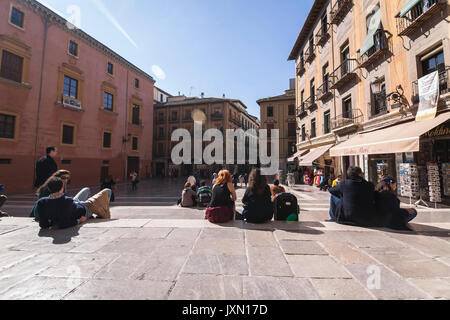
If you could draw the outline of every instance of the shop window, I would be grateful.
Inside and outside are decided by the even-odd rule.
[[[140,125],[140,106],[135,104],[134,104],[132,108],[132,124],[135,125]]]
[[[78,57],[78,44],[76,42],[72,41],[70,41],[69,44],[69,53],[74,56],[77,57]]]
[[[62,127],[62,141],[61,139],[62,144],[67,145],[74,145],[75,143],[75,126],[67,124],[63,124]]]
[[[109,111],[113,111],[114,109],[114,96],[111,94],[107,92],[104,92],[104,109]]]
[[[78,99],[78,80],[77,80],[65,75],[64,78],[64,83],[63,94],[66,96],[76,99]]]
[[[103,148],[108,149],[110,149],[111,148],[111,144],[112,136],[111,132],[105,132],[107,131],[103,132]]]
[[[5,139],[15,139],[16,116],[11,115],[7,114],[0,114],[0,138]]]
[[[16,8],[14,7],[13,6],[11,13],[10,22],[14,25],[20,28],[23,28],[24,26],[24,13]]]
[[[22,82],[22,77],[24,58],[3,49],[2,59],[1,63],[0,76],[7,79],[20,83]]]
[[[108,63],[107,66],[107,70],[108,74],[113,75],[114,67],[112,63]]]
[[[133,137],[132,140],[132,150],[134,151],[138,151],[138,137]]]

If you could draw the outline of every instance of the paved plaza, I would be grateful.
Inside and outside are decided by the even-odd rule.
[[[0,299],[180,299],[185,300],[208,299],[270,299],[450,299],[450,209],[420,209],[418,217],[411,226],[414,232],[396,232],[385,229],[366,229],[327,222],[329,195],[312,187],[298,186],[290,190],[298,197],[302,211],[299,223],[272,222],[264,225],[245,224],[241,221],[215,225],[204,220],[204,210],[180,208],[174,205],[181,192],[183,181],[175,180],[142,181],[139,191],[132,193],[127,185],[121,185],[111,211],[113,219],[109,221],[95,220],[80,227],[56,231],[40,230],[38,225],[27,217],[34,200],[32,195],[12,195],[4,208],[12,217],[0,219]],[[245,189],[238,189],[238,199],[242,198]]]

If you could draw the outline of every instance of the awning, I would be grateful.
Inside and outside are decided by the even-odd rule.
[[[380,29],[381,25],[381,11],[378,7],[378,10],[374,13],[370,19],[369,25],[368,28],[367,36],[361,48],[360,49],[360,56],[364,55],[364,54],[372,48],[375,44],[374,40],[374,36],[378,29]]]
[[[359,134],[345,142],[342,143],[330,150],[331,157],[348,156],[352,156],[364,154],[386,154],[393,153],[416,152],[420,152],[419,144],[421,136],[436,127],[450,119],[450,112],[439,115],[434,119],[418,122],[415,121],[371,132]]]
[[[422,1],[420,0],[406,0],[405,4],[402,9],[400,13],[400,17],[402,17],[402,18],[415,6],[420,2]]]
[[[295,155],[290,158],[288,158],[288,162],[295,162],[297,158],[300,162],[302,156],[303,156],[309,152],[309,150],[300,150],[302,151],[298,151]]]
[[[328,151],[335,145],[333,144],[332,144],[320,147],[313,149],[306,155],[302,158],[299,164],[299,166],[308,167],[314,166],[314,162]]]

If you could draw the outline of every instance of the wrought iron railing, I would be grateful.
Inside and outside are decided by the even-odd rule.
[[[305,65],[304,58],[302,57],[299,64],[297,65],[296,70],[297,75],[301,76],[305,71]]]
[[[338,24],[346,15],[353,4],[353,0],[336,0],[336,1],[330,13],[331,23],[334,24]]]
[[[389,50],[389,45],[385,30],[379,30],[375,33],[374,38],[374,46],[368,50],[368,51],[358,58],[359,65],[360,67],[364,67],[370,64],[376,60],[380,55],[380,54]]]
[[[301,119],[307,116],[307,112],[305,102],[302,102],[300,107],[297,110],[297,117],[299,117]]]
[[[306,63],[307,62],[310,62],[315,58],[314,45],[309,44],[311,45],[305,50],[305,54],[304,54]]]
[[[316,97],[314,93],[306,100],[305,101],[305,107],[308,109],[313,109],[317,106]]]
[[[333,118],[331,122],[331,126],[332,130],[335,130],[349,125],[361,123],[364,119],[364,116],[360,109],[355,109],[348,111],[343,113],[343,114]]]
[[[443,70],[439,71],[439,87],[440,95],[446,94],[450,92],[450,80],[449,82],[450,74],[450,66],[446,66]],[[412,83],[413,93],[412,102],[414,103],[418,103],[419,101],[419,91],[418,80],[417,80]]]
[[[322,85],[317,89],[317,95],[316,93],[317,99],[321,99],[323,98],[327,95],[332,94],[331,89],[331,82],[329,78],[325,78]]]
[[[346,79],[348,75],[354,74],[355,69],[357,68],[358,64],[356,59],[347,59],[338,67],[334,70],[330,77],[333,85],[332,89]]]
[[[447,0],[422,0],[412,8],[404,17],[396,16],[397,24],[397,31],[400,36],[407,35],[415,31],[430,17],[441,7],[447,4]]]
[[[321,27],[315,36],[317,45],[321,45],[324,44],[328,38],[329,34],[329,30],[330,28],[328,24],[322,24]]]

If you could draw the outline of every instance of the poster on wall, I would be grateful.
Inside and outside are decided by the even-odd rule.
[[[416,117],[416,121],[423,121],[433,119],[436,117],[437,109],[439,98],[439,75],[438,70],[432,73],[423,77],[418,80],[419,96],[419,106],[418,111]]]

